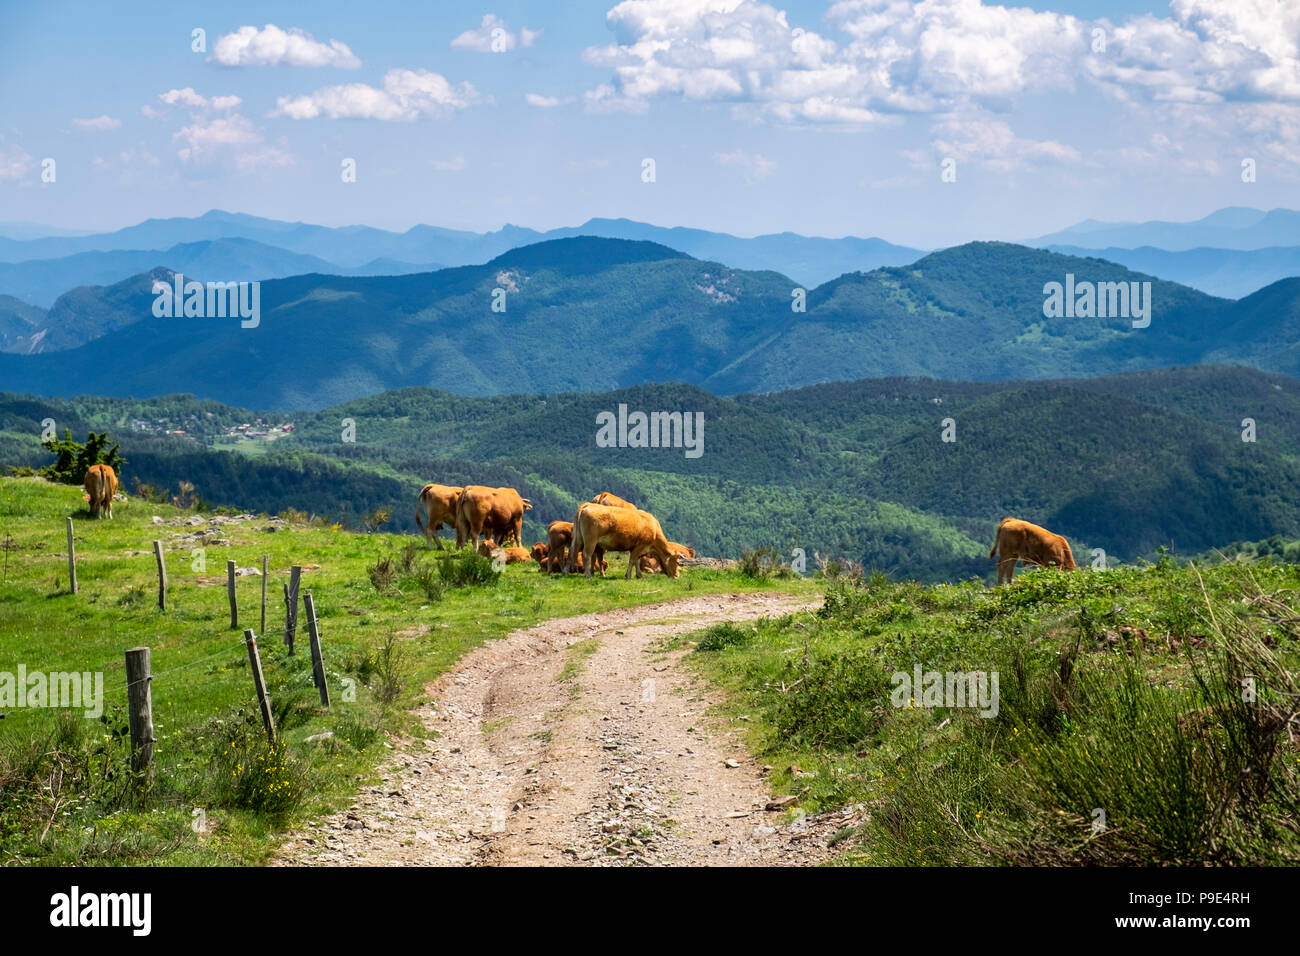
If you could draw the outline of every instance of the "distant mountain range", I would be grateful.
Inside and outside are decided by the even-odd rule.
[[[1138,223],[1118,223],[1089,220],[1025,243],[1034,246],[1071,246],[1092,249],[1116,248],[1133,249],[1148,246],[1169,251],[1180,251],[1204,248],[1234,250],[1256,250],[1284,246],[1300,246],[1300,212],[1281,208],[1267,211],[1244,207],[1225,207],[1199,220],[1188,222],[1151,221]]]
[[[246,406],[312,409],[394,388],[424,386],[469,395],[575,390],[601,391],[651,382],[682,381],[721,394],[774,391],[822,382],[903,375],[986,381],[1081,376],[1208,362],[1239,363],[1291,375],[1300,374],[1300,279],[1283,280],[1235,303],[1094,259],[1083,259],[1002,243],[974,243],[932,254],[910,265],[845,275],[807,291],[805,312],[796,311],[798,283],[773,271],[753,272],[695,259],[656,243],[582,237],[543,242],[507,252],[484,265],[395,277],[298,276],[261,283],[261,324],[245,330],[236,319],[154,318],[152,281],[171,277],[165,270],[61,297],[48,316],[50,332],[80,336],[86,344],[57,353],[0,356],[0,380],[11,390],[45,394],[161,395],[183,388],[201,396]],[[1044,287],[1071,274],[1077,283],[1151,282],[1150,327],[1136,329],[1128,317],[1045,317]]]
[[[1134,249],[1115,248],[1093,249],[1081,246],[1052,245],[1049,250],[1068,255],[1099,258],[1120,264],[1131,269],[1189,286],[1212,295],[1235,299],[1244,297],[1282,279],[1300,275],[1300,246],[1280,247],[1246,250],[1199,248],[1182,251],[1170,251],[1147,246]]]
[[[310,273],[349,275],[396,275],[441,269],[438,263],[415,264],[391,259],[375,259],[360,266],[344,267],[310,254],[299,253],[246,238],[224,238],[181,243],[163,251],[133,250],[80,252],[60,258],[0,264],[0,292],[36,306],[48,307],[63,293],[82,286],[111,285],[159,266],[183,273],[222,277],[222,281],[252,281]]]
[[[308,272],[351,275],[400,274],[446,266],[480,264],[511,249],[541,241],[582,235],[657,242],[688,254],[749,270],[775,270],[812,286],[848,272],[909,263],[924,253],[879,239],[806,237],[791,233],[744,238],[702,230],[654,226],[625,219],[592,219],[580,226],[540,231],[508,225],[494,232],[476,233],[419,225],[402,234],[358,225],[338,228],[273,220],[213,210],[197,218],[152,219],[111,233],[19,239],[0,238],[0,262],[14,265],[0,269],[0,291],[36,305],[48,305],[61,293],[78,285],[109,284],[158,266],[186,272],[200,256],[209,262],[197,265],[215,280],[267,279]],[[267,263],[260,274],[256,273],[259,258]]]

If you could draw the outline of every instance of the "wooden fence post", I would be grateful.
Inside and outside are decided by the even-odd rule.
[[[285,596],[286,610],[284,642],[291,656],[294,652],[294,641],[296,628],[301,570],[301,566],[291,566],[290,583],[285,586]]]
[[[244,630],[244,636],[248,651],[250,663],[265,728],[271,743],[275,743],[275,726],[269,698],[266,691],[265,681],[256,642],[256,636],[250,627]]]
[[[166,611],[167,576],[162,544],[161,540],[154,540],[153,547],[156,560],[159,580],[158,603],[159,610]]]
[[[260,628],[259,633],[265,634],[266,623],[267,579],[269,555],[264,555],[262,559],[261,603],[261,611]]]
[[[313,679],[319,691],[322,705],[326,707],[330,706],[328,687],[325,672],[317,619],[311,589],[305,591],[304,600],[312,661]]]
[[[235,585],[236,575],[235,576],[236,564],[235,560],[228,560],[227,565],[227,586],[231,617],[230,629],[238,629],[238,610]]]
[[[125,651],[125,658],[128,702],[128,717],[132,751],[131,764],[132,772],[138,776],[144,776],[151,772],[154,738],[151,704],[151,653],[149,647],[139,647]]]
[[[68,516],[66,525],[67,531],[68,560],[69,570],[69,580],[70,590],[72,594],[76,594],[78,589],[76,574],[74,542],[73,539],[73,520]]]

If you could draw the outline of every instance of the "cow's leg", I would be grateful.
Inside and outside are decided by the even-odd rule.
[[[1012,583],[1014,576],[1014,572],[1018,558],[1014,556],[1008,557],[1004,556],[999,562],[999,585],[1005,580],[1006,583]]]
[[[585,567],[583,572],[586,577],[593,577],[593,561],[597,549],[595,541],[584,542],[583,559]]]
[[[638,562],[640,553],[642,553],[640,549],[635,547],[629,551],[629,556],[627,569],[625,573],[625,580],[630,580],[632,576],[633,570],[636,566]],[[636,577],[641,577],[639,567],[636,570]]]

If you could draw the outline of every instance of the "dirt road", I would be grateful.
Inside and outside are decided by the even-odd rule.
[[[736,734],[705,714],[717,698],[711,688],[679,665],[684,651],[663,652],[662,639],[717,623],[782,615],[812,604],[784,594],[703,595],[654,605],[549,621],[474,650],[429,688],[432,705],[420,710],[424,724],[439,735],[421,755],[402,754],[382,770],[383,785],[365,789],[350,810],[292,837],[276,862],[281,865],[803,865],[827,859],[828,836],[855,819],[851,813],[791,820],[791,812],[764,810],[771,797],[762,766],[746,753]]]

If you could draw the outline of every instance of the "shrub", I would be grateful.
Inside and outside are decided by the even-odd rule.
[[[483,556],[472,550],[467,549],[457,552],[449,552],[438,555],[435,559],[438,575],[448,587],[465,587],[479,585],[496,585],[500,578],[491,559]]]
[[[841,751],[856,750],[878,731],[887,716],[889,681],[880,663],[866,653],[855,653],[815,659],[806,665],[788,661],[780,678],[784,691],[779,691],[772,722],[782,743]]]
[[[397,572],[395,559],[390,555],[378,556],[376,563],[368,569],[368,576],[373,586],[379,591],[385,591],[391,588],[396,580]]]
[[[757,627],[742,628],[730,622],[726,622],[709,628],[703,634],[695,650],[704,652],[717,651],[731,647],[743,646],[753,640],[757,633]]]
[[[119,443],[108,444],[107,432],[98,434],[91,431],[85,445],[73,441],[70,429],[65,429],[65,438],[46,441],[43,445],[58,456],[56,462],[43,470],[46,477],[57,482],[72,484],[82,484],[90,467],[101,463],[111,466],[120,478],[126,460],[119,455]]]

